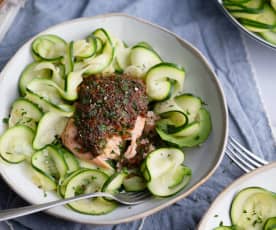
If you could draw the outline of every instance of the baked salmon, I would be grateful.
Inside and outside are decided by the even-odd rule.
[[[145,86],[142,80],[136,79],[123,75],[115,75],[108,77],[90,76],[85,79],[78,89],[79,99],[75,104],[76,110],[74,117],[70,119],[62,135],[62,143],[79,158],[93,163],[101,167],[108,168],[111,166],[105,161],[109,159],[116,160],[123,156],[127,159],[131,159],[136,155],[137,141],[142,135],[145,127],[146,122],[148,101],[146,94]]]

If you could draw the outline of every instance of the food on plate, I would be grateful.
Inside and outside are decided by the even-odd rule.
[[[260,187],[249,187],[243,189],[236,194],[232,201],[230,209],[230,218],[233,226],[220,226],[214,229],[219,230],[234,230],[271,230],[276,229],[276,197],[275,193]]]
[[[76,110],[73,118],[68,122],[62,137],[62,142],[68,149],[76,155],[85,160],[92,160],[94,163],[99,164],[103,167],[110,167],[108,163],[104,162],[108,159],[118,159],[121,154],[120,146],[123,146],[126,141],[130,141],[130,145],[125,150],[124,157],[128,158],[132,158],[136,155],[137,139],[141,137],[145,126],[146,120],[148,101],[144,84],[141,80],[122,75],[118,76],[115,75],[108,77],[97,76],[99,77],[92,76],[85,78],[79,87],[79,98],[75,103]],[[76,135],[72,136],[75,131]]]
[[[248,30],[255,33],[260,36],[264,39],[272,44],[276,44],[276,0],[238,0],[240,1],[232,0],[223,0],[223,4],[225,7],[231,14],[234,17]]]
[[[60,197],[66,198],[86,193],[101,191],[113,194],[120,192],[134,192],[148,190],[155,196],[164,197],[173,195],[181,190],[188,184],[192,174],[191,169],[185,165],[183,147],[194,147],[204,143],[211,131],[211,118],[202,99],[189,93],[183,93],[185,70],[174,63],[164,62],[158,53],[147,42],[140,42],[129,47],[121,40],[111,35],[105,29],[99,28],[83,39],[68,43],[56,35],[41,35],[32,41],[31,52],[35,61],[24,68],[19,81],[20,98],[16,99],[11,107],[6,130],[0,138],[0,155],[3,160],[12,164],[23,162],[31,165],[34,183],[45,191],[56,191]],[[80,213],[96,215],[108,213],[117,207],[117,202],[104,198],[96,198],[72,202],[67,206]]]

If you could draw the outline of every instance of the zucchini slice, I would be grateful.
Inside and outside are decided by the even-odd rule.
[[[49,145],[43,149],[34,153],[32,156],[31,161],[32,166],[38,173],[43,174],[43,176],[48,178],[54,182],[58,183],[57,182],[66,175],[68,169],[63,157],[59,152],[55,146],[51,145]]]
[[[200,122],[194,122],[184,127],[177,132],[173,133],[172,135],[175,137],[183,137],[192,136],[198,133],[200,129]]]
[[[65,68],[64,64],[60,63],[57,63],[55,66],[57,70],[57,72],[61,79],[65,79]]]
[[[82,171],[71,177],[66,186],[64,197],[66,198],[73,197],[77,195],[101,191],[104,184],[107,180],[108,176],[102,172],[98,170],[93,170],[92,169],[88,170]],[[68,206],[74,210],[81,213],[95,215],[99,215],[109,213],[117,207],[117,203],[99,197],[99,198],[81,200],[79,201],[71,202]]]
[[[263,229],[264,224],[267,219],[271,217],[276,217],[276,199],[275,194],[262,188],[258,187],[250,187],[242,190],[235,196],[232,202],[230,210],[230,214],[231,220],[233,225],[236,225],[238,229],[247,229],[250,225],[250,229],[254,230]]]
[[[64,159],[67,166],[67,173],[69,173],[69,174],[79,169],[80,167],[79,163],[75,156],[70,152],[66,149],[62,147],[58,147],[58,151],[62,154]]]
[[[106,174],[106,175],[111,176],[115,173],[115,169],[112,167],[109,168],[109,169],[98,167],[100,166],[97,166],[94,164],[90,162],[87,162],[83,160],[79,160],[80,167],[83,168],[90,169],[99,170]]]
[[[177,106],[188,116],[189,122],[190,123],[194,122],[197,115],[203,103],[201,99],[201,98],[198,97],[191,94],[187,94],[187,93],[175,97],[174,100]]]
[[[245,3],[250,1],[252,0],[224,0],[222,1],[227,3],[227,2],[231,3],[235,3],[240,4]]]
[[[188,123],[188,118],[186,114],[180,111],[169,111],[167,112],[166,112],[159,114],[163,119],[167,119],[171,122],[169,123],[173,125],[176,127],[180,127],[184,126]]]
[[[160,101],[165,100],[174,95],[178,92],[183,89],[185,74],[185,72],[183,68],[171,63],[161,63],[154,66],[150,69],[149,70],[146,75],[146,90],[149,97],[153,100]]]
[[[10,113],[9,124],[9,128],[19,124],[27,126],[33,129],[34,131],[36,128],[36,124],[40,119],[42,117],[42,113],[38,107],[34,104],[28,100],[23,98],[19,98],[12,104],[12,108]]]
[[[100,39],[102,38],[96,37],[92,34],[90,36],[94,37],[96,41],[96,54],[101,54],[103,52],[104,44],[104,42]]]
[[[218,227],[217,227],[213,230],[235,230],[235,227],[229,226],[220,226]]]
[[[69,117],[73,115],[74,111],[74,107],[70,105],[65,104],[59,105],[55,105],[46,100],[42,98],[38,95],[29,91],[27,91],[25,98],[37,105],[43,112],[54,112],[62,114],[66,117]]]
[[[137,192],[145,190],[147,186],[145,179],[141,176],[135,174],[132,174],[128,175],[124,178],[123,183],[124,189],[128,192]]]
[[[246,24],[243,24],[243,26],[247,29],[252,32],[262,32],[271,31],[271,29],[266,27],[264,28],[254,26],[250,26]]]
[[[182,165],[180,165],[180,166],[173,169],[171,174],[167,174],[172,177],[170,178],[169,176],[168,179],[170,182],[169,181],[168,187],[169,189],[173,189],[182,183],[184,177],[187,176],[191,177],[192,173],[191,169],[186,166]]]
[[[163,126],[167,133],[175,133],[183,129],[189,123],[188,118],[186,114],[180,111],[169,111],[167,112],[161,113],[160,115],[162,119],[157,121],[158,126]]]
[[[85,73],[85,69],[82,70],[73,72],[67,75],[65,82],[65,89],[52,80],[46,79],[35,79],[30,82],[27,87],[29,91],[30,91],[38,95],[53,104],[61,105],[65,103],[63,99],[67,100],[72,101],[76,100],[78,96],[77,92],[77,88],[83,80],[82,75],[84,71]]]
[[[184,147],[192,147],[197,146],[204,142],[208,137],[211,131],[212,127],[211,118],[209,113],[206,109],[202,108],[201,107],[198,114],[198,118],[196,118],[197,122],[199,122],[199,130],[192,135],[186,136],[174,136],[173,134],[169,134],[165,132],[162,128],[163,127],[156,127],[156,130],[159,135],[163,140],[175,145],[181,148]]]
[[[63,99],[60,95],[59,91],[52,85],[56,85],[55,84],[52,80],[44,79],[34,79],[27,85],[27,89],[33,93],[37,95],[55,105],[65,104],[64,100]]]
[[[272,218],[268,218],[265,223],[263,229],[266,230],[275,230],[276,228],[276,217],[270,217]]]
[[[66,47],[66,42],[61,38],[55,35],[42,35],[38,37],[32,42],[32,53],[34,53],[35,57],[38,57],[43,60],[52,61],[58,61],[62,59],[64,55]]]
[[[64,198],[64,194],[65,194],[66,187],[68,183],[73,177],[81,172],[88,170],[90,169],[81,168],[71,173],[66,175],[58,186],[58,194],[62,197]]]
[[[113,175],[105,182],[103,186],[102,191],[105,192],[112,194],[114,194],[118,193],[123,183],[124,177],[125,179],[126,175],[124,172],[118,172]]]
[[[6,130],[2,135],[0,139],[0,154],[2,159],[9,163],[19,163],[23,161],[33,153],[34,151],[32,147],[32,142],[34,138],[34,134],[33,130],[26,126],[20,125],[18,125],[13,127]]]
[[[54,81],[55,82],[61,87],[64,87],[64,69],[64,65],[60,64],[54,65],[53,63],[49,62],[40,62],[34,67],[33,71],[36,71],[47,70],[51,71],[51,75],[50,79]],[[24,84],[27,86],[31,81],[33,79],[27,79],[30,81],[26,81],[26,78]],[[44,77],[43,79],[49,79],[49,78]],[[34,77],[37,78],[42,78],[40,77]]]
[[[82,58],[80,59],[92,57],[95,53],[97,48],[96,40],[94,37],[90,36],[89,38],[88,36],[88,41],[84,40],[78,40],[73,43],[73,56],[77,58]]]
[[[39,122],[33,143],[33,148],[38,150],[54,142],[58,136],[60,136],[64,129],[67,123],[68,119],[67,117],[64,117],[64,115],[56,112],[48,112],[43,115]]]
[[[145,74],[151,67],[152,67],[162,62],[162,60],[160,56],[152,49],[146,48],[148,47],[142,46],[137,45],[133,47],[132,47],[131,51],[129,55],[130,60],[130,64],[138,67],[142,69]]]
[[[115,50],[116,58],[115,56],[115,61],[116,65],[115,66],[115,70],[120,73],[124,72],[124,71],[130,64],[130,60],[129,56],[130,56],[131,49],[127,47],[125,47],[122,41],[118,41],[116,44]]]
[[[260,34],[264,39],[273,44],[276,45],[276,32],[270,31],[266,31],[264,32],[260,32]]]
[[[81,83],[83,80],[82,75],[85,71],[85,69],[77,71],[73,72],[72,72],[67,75],[65,82],[65,89],[62,88],[53,81],[52,80],[44,79],[34,79],[32,82],[28,84],[28,89],[32,92],[37,94],[44,98],[46,100],[53,104],[63,105],[65,103],[63,99],[70,101],[75,101],[78,97],[77,88]]]
[[[67,44],[64,57],[63,59],[63,63],[65,67],[65,74],[67,75],[74,70],[74,64],[73,47],[73,42],[69,42],[71,43]]]
[[[151,193],[156,196],[162,197],[166,197],[171,196],[175,194],[181,190],[189,183],[191,176],[191,170],[186,167],[182,165],[178,165],[165,173],[156,178],[151,180],[147,185],[148,188]]]
[[[150,50],[154,50],[152,46],[148,43],[144,41],[140,41],[142,42],[138,42],[135,46],[134,44],[134,47],[144,47]]]
[[[25,67],[25,68],[21,74],[19,82],[19,89],[20,93],[22,96],[26,95],[26,88],[29,82],[30,82],[35,78],[49,78],[52,76],[51,69],[47,68],[36,68],[39,66],[44,63],[48,63],[46,62],[33,62]]]
[[[274,0],[270,0],[270,3],[272,7],[274,10],[275,12],[276,10],[276,1]]]
[[[276,14],[272,8],[266,3],[263,8],[263,10],[259,13],[254,14],[250,13],[242,12],[233,12],[232,15],[240,20],[242,24],[246,24],[246,25],[258,27],[263,28],[271,28],[271,29],[276,26]]]
[[[99,73],[101,72],[109,66],[112,62],[115,55],[115,50],[114,45],[107,31],[102,28],[101,28],[99,29],[98,29],[92,33],[95,37],[101,39],[99,40],[103,42],[103,47],[102,52],[97,55],[97,56],[90,58],[84,59],[84,64],[88,65],[87,66],[87,70],[86,68],[85,74],[89,75]]]
[[[67,100],[72,101],[76,100],[78,97],[77,87],[80,85],[83,80],[82,74],[87,70],[85,69],[81,70],[72,72],[67,76],[65,86],[65,90],[61,89],[60,88],[56,86],[56,87],[63,98]]]
[[[124,73],[130,76],[132,76],[136,78],[143,78],[145,74],[143,70],[139,67],[133,65],[129,65],[129,66],[125,68]]]
[[[145,160],[145,166],[147,169],[150,175],[150,180],[152,180],[160,176],[165,173],[171,169],[176,165],[181,164],[184,160],[184,154],[182,150],[175,148],[159,148],[148,154],[148,155]]]
[[[160,114],[161,114],[168,111],[180,111],[186,114],[188,118],[189,123],[192,123],[197,115],[203,103],[201,99],[201,98],[198,97],[191,94],[185,93],[165,101],[156,103],[154,109],[155,113]]]
[[[231,1],[227,0],[229,1],[224,1],[223,3],[226,8],[232,12],[239,12],[254,13],[258,13],[262,11],[263,10],[265,1],[263,0],[251,0],[244,2],[237,2]]]
[[[57,187],[57,183],[51,178],[42,173],[38,172],[37,170],[32,167],[31,166],[32,178],[33,182],[40,188],[41,188],[45,191],[52,191],[56,189]]]

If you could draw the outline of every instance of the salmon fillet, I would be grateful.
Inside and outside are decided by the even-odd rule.
[[[63,133],[62,132],[61,138],[64,145],[76,156],[80,159],[91,163],[103,168],[111,168],[111,167],[106,161],[106,159],[104,155],[100,155],[94,158],[91,152],[84,152],[82,151],[82,147],[76,140],[77,132],[77,128],[74,123],[74,121],[71,117],[68,122]]]
[[[138,116],[136,120],[134,128],[130,131],[131,137],[131,141],[130,145],[124,154],[125,158],[129,159],[134,157],[135,156],[137,152],[136,153],[137,143],[137,139],[140,138],[143,132],[145,124],[146,118],[139,116]]]
[[[144,82],[139,79],[135,79],[125,75],[114,75],[109,77],[95,76],[86,77],[83,82],[79,87],[78,92],[79,98],[75,104],[76,111],[73,118],[70,119],[62,135],[62,143],[79,158],[95,164],[101,167],[108,168],[110,167],[106,160],[119,160],[122,156],[127,159],[133,158],[137,153],[137,140],[142,136],[146,123],[148,123],[147,129],[152,129],[152,119],[148,117],[148,122],[146,117],[153,114],[147,114],[148,104]]]
[[[118,136],[113,136],[107,139],[105,148],[103,149],[102,154],[96,157],[93,157],[93,153],[89,152],[84,152],[82,146],[78,143],[76,139],[77,133],[77,128],[74,123],[74,121],[71,117],[68,122],[64,131],[61,136],[62,141],[65,146],[75,155],[80,159],[90,162],[104,168],[110,168],[110,165],[105,160],[112,159],[118,159],[120,156],[120,145],[123,141],[122,137]],[[129,146],[124,154],[125,158],[129,159],[134,157],[136,154],[137,143],[137,139],[141,137],[145,124],[146,118],[138,116],[133,129],[129,131],[131,134],[131,142]]]

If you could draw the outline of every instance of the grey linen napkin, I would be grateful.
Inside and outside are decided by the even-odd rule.
[[[41,0],[33,1],[29,0],[24,8],[20,12],[10,30],[0,45],[0,70],[21,45],[29,38],[52,25],[74,18],[112,12],[123,12],[149,20],[173,31],[196,46],[208,59],[222,84],[228,101],[230,120],[230,134],[254,152],[267,160],[276,160],[276,150],[271,131],[261,101],[247,56],[240,34],[220,11],[214,1],[198,0],[173,0],[169,1],[147,0],[118,0],[114,1],[110,0],[82,0],[78,1],[70,0],[57,0],[53,1],[47,0]],[[147,218],[143,229],[159,230],[164,229],[195,229],[203,214],[222,189],[243,173],[225,157],[221,165],[210,180],[185,199]],[[100,226],[82,225],[52,217],[43,213],[39,213],[14,220],[10,222],[17,229],[62,230],[84,230],[88,229],[107,230],[133,230],[138,228],[140,221],[113,226]],[[1,209],[24,206],[25,202],[11,191],[1,179],[0,184],[0,205]]]

